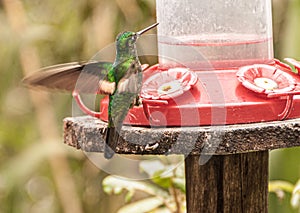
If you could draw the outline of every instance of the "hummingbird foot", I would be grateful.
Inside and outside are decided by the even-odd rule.
[[[134,106],[138,106],[142,105],[142,98],[139,97],[141,96],[136,96],[136,98],[134,100],[133,104]]]

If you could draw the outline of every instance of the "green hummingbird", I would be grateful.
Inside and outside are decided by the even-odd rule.
[[[136,33],[134,32],[124,32],[118,35],[116,42],[117,49],[116,58],[114,62],[113,67],[108,71],[108,75],[107,81],[115,83],[116,88],[113,93],[109,96],[108,117],[108,126],[106,138],[105,154],[105,158],[110,158],[114,155],[114,150],[116,147],[120,136],[119,133],[121,129],[123,121],[125,118],[130,108],[134,105],[138,105],[139,101],[139,94],[141,90],[142,84],[142,70],[140,62],[138,56],[137,52],[136,43],[138,37],[147,31],[157,26],[158,22]]]
[[[158,25],[158,22],[140,31],[136,32],[125,31],[119,34],[116,39],[116,57],[113,64],[108,62],[70,63],[48,67],[39,72],[24,79],[23,82],[30,86],[71,91],[78,90],[81,92],[96,92],[109,95],[108,116],[108,125],[106,133],[106,143],[104,151],[104,155],[106,159],[112,158],[120,136],[120,132],[124,120],[130,108],[139,104],[139,95],[142,85],[142,69],[137,52],[136,43],[137,39],[144,33]]]

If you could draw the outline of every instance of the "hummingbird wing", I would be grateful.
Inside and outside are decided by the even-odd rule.
[[[64,64],[56,65],[44,68],[37,72],[23,79],[23,83],[28,86],[46,89],[51,89],[67,91],[72,91],[75,89],[78,91],[85,93],[92,93],[99,92],[99,81],[101,80],[102,82],[109,83],[107,80],[107,76],[108,70],[112,68],[112,63],[108,62],[91,62],[85,63],[74,62]],[[108,92],[102,91],[105,95]],[[114,85],[110,85],[111,87]]]
[[[140,93],[142,85],[142,69],[140,64],[139,61],[136,61],[132,62],[123,78],[122,77],[118,84],[117,89],[114,94],[111,103],[111,116],[115,125],[117,127],[121,126],[129,110],[133,105],[137,96]]]
[[[142,81],[142,68],[139,62],[133,62],[130,66],[124,77],[119,81],[118,86],[116,93],[120,94],[125,93],[135,93],[136,95],[140,92]]]

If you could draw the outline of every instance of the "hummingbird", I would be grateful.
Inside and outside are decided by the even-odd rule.
[[[109,95],[108,114],[108,123],[106,133],[104,152],[104,156],[107,160],[113,157],[115,148],[117,147],[123,122],[130,108],[140,105],[139,94],[141,90],[143,77],[142,72],[142,66],[139,60],[136,44],[138,38],[143,34],[158,25],[158,22],[144,29],[137,32],[126,31],[119,34],[116,39],[116,56],[113,63],[107,62],[88,62],[81,63],[75,62],[52,66],[42,69],[42,72],[37,72],[30,76],[23,79],[23,83],[29,86],[70,91],[78,90],[81,92],[95,92],[102,94]]]

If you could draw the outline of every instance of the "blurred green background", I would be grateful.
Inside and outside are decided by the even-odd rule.
[[[101,180],[107,175],[92,164],[81,152],[68,147],[62,143],[62,118],[71,116],[72,108],[71,94],[53,94],[37,91],[30,91],[22,86],[20,82],[24,75],[36,70],[40,67],[67,62],[88,60],[100,49],[113,42],[116,35],[125,29],[138,30],[155,22],[155,0],[79,0],[75,1],[69,0],[25,0],[21,1],[9,0],[1,0],[0,5],[0,75],[0,197],[0,212],[115,212],[124,202],[123,196],[108,196],[102,191]],[[281,59],[285,57],[292,57],[300,60],[300,0],[273,0],[273,16],[275,57]],[[289,149],[271,152],[270,163],[270,180],[287,180],[294,184],[300,178],[300,148]],[[270,212],[299,212],[290,207],[288,194],[280,200],[271,193],[270,198]]]

